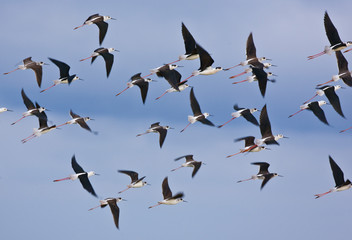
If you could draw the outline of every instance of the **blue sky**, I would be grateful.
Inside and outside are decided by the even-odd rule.
[[[351,140],[352,130],[339,135],[339,131],[352,125],[351,88],[341,89],[338,93],[346,119],[341,118],[330,106],[322,106],[331,126],[325,126],[311,112],[305,111],[289,119],[289,115],[299,110],[299,105],[315,94],[315,84],[327,81],[338,72],[334,54],[307,61],[305,57],[322,51],[328,43],[323,24],[323,11],[327,10],[343,41],[352,40],[349,22],[350,11],[328,1],[287,1],[283,7],[282,1],[263,2],[205,1],[199,3],[181,0],[173,3],[136,1],[62,1],[58,2],[38,1],[19,1],[1,4],[1,72],[9,72],[23,59],[30,56],[36,61],[43,61],[51,65],[44,66],[42,89],[51,85],[60,73],[48,57],[68,63],[72,71],[85,80],[73,82],[71,86],[59,85],[42,94],[36,84],[34,74],[30,69],[0,76],[0,104],[15,111],[0,114],[2,157],[0,164],[0,220],[2,236],[7,239],[34,238],[67,239],[92,239],[114,237],[122,239],[178,239],[183,238],[192,239],[250,239],[261,237],[265,239],[332,238],[348,239],[352,196],[349,191],[327,195],[320,199],[314,199],[314,194],[324,192],[333,187],[334,183],[328,160],[330,154],[349,179],[352,175],[351,150],[347,147]],[[271,146],[272,150],[226,158],[243,147],[243,143],[234,143],[232,139],[250,135],[260,137],[260,129],[240,118],[220,129],[195,123],[182,133],[178,133],[187,123],[187,116],[191,114],[188,89],[180,93],[171,93],[155,101],[169,86],[165,80],[154,77],[144,106],[138,88],[134,87],[115,98],[115,94],[124,89],[129,78],[136,73],[148,74],[150,69],[177,59],[184,51],[180,22],[185,24],[198,43],[210,53],[215,61],[214,66],[230,67],[245,59],[245,46],[248,35],[252,31],[258,55],[273,59],[272,63],[279,67],[269,69],[278,76],[274,84],[269,82],[265,98],[261,96],[256,82],[233,85],[228,77],[243,71],[243,67],[209,76],[197,76],[190,80],[202,110],[213,115],[210,120],[219,125],[230,119],[233,105],[262,108],[266,103],[274,134],[282,133],[290,138],[280,140],[280,146]],[[54,179],[66,177],[73,173],[70,162],[73,154],[86,171],[94,170],[102,175],[92,177],[91,182],[100,198],[115,197],[130,181],[127,176],[117,173],[118,168],[138,171],[152,185],[139,189],[131,189],[120,195],[128,201],[120,203],[120,230],[116,230],[109,208],[86,211],[100,202],[82,189],[78,181],[53,183]],[[20,93],[23,87],[29,98],[52,110],[46,114],[55,125],[70,120],[69,111],[96,119],[87,123],[99,135],[94,135],[76,126],[65,126],[24,144],[20,140],[30,135],[38,125],[37,118],[29,117],[12,126],[25,110]],[[87,17],[96,13],[117,18],[109,21],[109,29],[102,46],[116,48],[114,66],[107,80],[103,60],[99,57],[93,65],[78,60],[89,56],[98,46],[98,27],[87,26],[74,31],[74,27],[82,24]],[[245,179],[257,173],[258,168],[249,163],[263,160],[271,164],[269,169],[285,177],[272,179],[261,192],[259,180],[237,184],[236,180]],[[161,183],[165,175],[169,177],[170,188],[174,193],[183,191],[188,202],[172,206],[162,206],[152,209],[147,208],[162,199]],[[195,159],[206,163],[192,180],[189,168],[170,172],[182,162],[174,162],[175,157],[193,153]],[[154,121],[173,127],[168,133],[163,148],[159,148],[157,134],[150,134],[136,138],[137,134],[145,131]],[[179,69],[184,79],[199,67],[199,60],[180,62],[184,67]],[[352,54],[348,53],[344,56],[351,62]]]

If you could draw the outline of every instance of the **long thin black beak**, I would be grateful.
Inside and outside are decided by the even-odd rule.
[[[283,177],[285,176],[279,175],[277,176],[282,177]]]
[[[118,19],[112,18],[110,19],[112,20],[116,20]]]
[[[100,174],[95,173],[95,175],[101,176],[100,175]]]
[[[12,112],[13,112],[13,110],[7,109],[7,111]]]

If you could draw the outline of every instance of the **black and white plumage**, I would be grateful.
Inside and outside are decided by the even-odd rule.
[[[75,180],[78,178],[80,181],[84,189],[94,196],[97,197],[97,195],[94,190],[88,178],[94,175],[99,175],[94,172],[95,171],[90,171],[88,172],[84,171],[82,167],[78,164],[76,160],[75,156],[74,154],[71,160],[71,165],[75,173],[66,178],[59,179],[53,181],[56,182],[66,180]]]
[[[182,34],[184,42],[185,48],[185,54],[180,56],[179,55],[179,60],[193,60],[199,58],[198,50],[197,50],[196,46],[196,42],[192,35],[186,27],[184,23],[182,21]]]
[[[3,73],[6,75],[13,72],[21,69],[22,70],[30,69],[34,71],[36,78],[37,83],[39,87],[41,87],[43,71],[42,70],[42,65],[48,65],[43,62],[36,62],[31,59],[31,57],[30,57],[23,59],[23,65],[20,65],[15,69],[9,72]]]
[[[281,134],[275,135],[273,135],[271,128],[271,124],[268,115],[267,111],[267,107],[265,104],[261,111],[260,118],[260,129],[262,137],[262,139],[258,139],[257,144],[257,145],[268,144],[266,145],[274,144],[278,145],[280,144],[276,141],[282,138],[288,138]]]
[[[146,183],[148,182],[143,181],[145,177],[146,176],[144,176],[140,178],[138,177],[138,173],[134,171],[126,170],[118,170],[119,173],[122,173],[127,175],[131,178],[131,182],[127,187],[127,188],[117,193],[119,193],[119,194],[131,188],[139,188],[149,184]]]
[[[257,126],[259,126],[259,124],[255,117],[251,114],[259,110],[255,108],[250,109],[246,108],[240,108],[236,103],[233,107],[236,112],[234,112],[231,114],[232,118],[230,120],[223,124],[217,127],[221,128],[222,127],[231,121],[237,118],[242,116],[248,121]]]
[[[104,16],[97,14],[93,14],[86,19],[83,24],[79,26],[74,28],[74,30],[84,26],[87,25],[96,24],[99,29],[99,44],[101,45],[104,39],[108,29],[108,23],[104,22],[110,19],[113,20],[117,20],[109,16]]]
[[[324,112],[321,106],[326,104],[326,101],[320,100],[322,101],[319,101],[309,102],[305,104],[300,106],[300,110],[297,112],[289,116],[289,118],[299,113],[304,110],[308,110],[312,111],[315,116],[326,125],[329,125],[329,123],[328,123]]]
[[[210,116],[210,114],[208,113],[202,113],[200,106],[194,94],[194,91],[192,86],[190,93],[190,103],[193,114],[193,116],[188,116],[188,118],[189,124],[183,129],[180,131],[182,132],[191,124],[192,124],[198,121],[206,125],[213,126],[215,125],[210,121],[206,118]]]
[[[177,91],[180,91],[179,86],[178,88],[182,76],[181,75],[177,70],[174,69],[177,68],[172,65],[166,64],[164,66],[160,67],[156,73],[156,74],[158,77],[162,77],[166,79],[172,88],[173,88]]]
[[[162,188],[163,200],[158,202],[158,204],[148,207],[151,208],[158,206],[162,204],[170,205],[174,205],[180,202],[186,202],[186,201],[182,199],[184,195],[183,192],[180,192],[174,195],[172,193],[168,183],[168,177],[165,177],[162,183]]]
[[[335,182],[335,187],[327,192],[320,194],[315,194],[315,197],[318,198],[323,196],[329,193],[339,191],[343,191],[348,189],[352,187],[352,184],[350,180],[349,179],[345,180],[343,171],[341,169],[332,158],[333,157],[329,156],[329,161],[330,165],[333,175]]]
[[[192,75],[195,76],[200,74],[203,75],[211,75],[216,73],[222,70],[222,68],[220,67],[212,67],[212,65],[214,62],[213,58],[210,55],[207,51],[198,44],[196,42],[196,48],[198,51],[199,56],[200,60],[200,66],[198,70],[193,72]]]
[[[57,126],[58,127],[60,127],[69,124],[77,124],[82,128],[86,130],[95,134],[97,134],[97,132],[92,132],[92,131],[89,126],[88,126],[86,122],[90,120],[95,120],[89,117],[82,117],[79,115],[75,113],[71,110],[70,111],[70,115],[72,119],[62,124]]]
[[[22,117],[11,124],[12,125],[16,124],[18,122],[24,118],[30,116],[34,115],[35,116],[39,118],[44,116],[39,114],[47,109],[43,108],[45,107],[41,107],[37,108],[33,103],[27,96],[24,91],[24,89],[21,90],[21,95],[24,103],[27,109],[27,111],[23,113],[22,112]],[[40,105],[36,103],[38,107]]]
[[[150,128],[145,132],[137,135],[137,137],[140,136],[153,132],[155,133],[159,133],[159,144],[161,149],[162,147],[164,142],[167,134],[167,130],[172,128],[168,126],[159,126],[160,122],[156,122],[156,123],[151,124]]]
[[[330,104],[331,104],[336,112],[341,116],[345,118],[344,114],[343,114],[340,101],[338,96],[335,91],[341,88],[340,84],[335,86],[326,86],[320,87],[318,91],[317,90],[317,94],[321,96],[321,95],[325,94],[328,99]]]
[[[84,59],[79,60],[82,61],[89,59],[90,57],[91,59],[91,64],[93,63],[98,56],[102,56],[105,62],[107,77],[109,77],[114,61],[114,56],[111,52],[115,51],[119,51],[114,48],[99,48],[95,50],[94,51],[91,55],[91,56]]]
[[[258,165],[259,167],[259,171],[257,175],[253,175],[251,178],[238,181],[238,183],[241,182],[246,181],[259,179],[263,180],[260,189],[261,189],[261,191],[268,181],[274,177],[278,176],[282,177],[282,176],[276,173],[270,173],[268,170],[270,164],[266,162],[253,162],[252,165]]]
[[[90,211],[99,207],[102,208],[104,208],[109,205],[114,221],[116,228],[119,229],[119,220],[120,210],[118,206],[117,207],[117,203],[124,200],[125,199],[119,198],[121,197],[115,198],[111,198],[111,197],[99,201],[100,203],[100,205],[89,209],[89,211]]]
[[[133,75],[128,83],[126,88],[117,94],[115,95],[117,96],[119,95],[128,89],[136,85],[140,88],[141,95],[143,104],[145,104],[145,102],[147,95],[149,86],[149,82],[153,81],[151,80],[153,79],[141,77],[141,73],[136,73],[138,74]]]
[[[193,167],[192,178],[194,177],[200,168],[202,164],[202,162],[200,161],[196,161],[193,159],[193,155],[184,155],[186,156],[182,156],[175,159],[175,161],[185,158],[186,160],[185,164],[184,162],[180,167],[170,170],[173,171],[177,170],[183,167]]]
[[[234,154],[228,155],[227,158],[237,155],[241,153],[258,152],[264,149],[270,150],[271,149],[264,147],[266,146],[259,145],[255,143],[255,137],[253,136],[248,136],[244,137],[238,138],[234,140],[235,142],[244,141],[245,141],[245,147],[238,152]]]
[[[253,75],[255,76],[258,81],[259,88],[262,96],[264,97],[266,92],[266,90],[268,79],[268,73],[265,72],[263,68],[259,68],[253,67],[252,70]]]
[[[342,41],[336,28],[332,22],[327,12],[328,11],[325,11],[324,18],[324,25],[326,34],[328,39],[330,43],[330,46],[325,46],[324,51],[323,51],[319,53],[308,57],[308,60],[310,60],[328,53],[330,55],[335,51],[339,51],[347,47],[352,45],[351,41],[344,42]]]
[[[77,74],[70,75],[69,70],[70,70],[70,66],[67,64],[58,60],[51,58],[48,59],[55,64],[59,69],[60,74],[60,78],[58,80],[54,80],[54,84],[51,86],[41,91],[42,92],[46,91],[51,88],[59,84],[67,84],[69,85],[74,81],[79,79],[79,77],[75,75]]]

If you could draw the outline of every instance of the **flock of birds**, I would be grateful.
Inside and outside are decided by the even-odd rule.
[[[213,67],[214,60],[211,56],[193,37],[183,22],[182,25],[182,32],[185,48],[185,54],[181,55],[177,60],[153,69],[144,77],[140,72],[132,76],[125,89],[115,95],[118,96],[133,86],[139,87],[143,105],[145,103],[150,83],[154,81],[148,76],[155,75],[166,80],[171,85],[156,101],[168,93],[184,91],[190,86],[190,103],[192,114],[188,116],[188,123],[181,131],[185,131],[190,125],[198,122],[210,126],[216,126],[207,118],[212,115],[202,111],[194,90],[188,83],[191,78],[200,75],[211,75],[221,71],[228,71],[239,66],[250,66],[239,74],[229,77],[232,79],[248,73],[253,74],[244,80],[232,83],[234,84],[257,81],[261,95],[265,97],[267,82],[276,82],[269,76],[276,76],[272,73],[264,70],[275,65],[265,62],[272,60],[264,57],[257,57],[252,32],[248,37],[246,47],[246,59],[238,64],[229,68]],[[340,37],[327,12],[325,12],[324,23],[326,34],[330,43],[322,52],[308,57],[308,60],[327,54],[335,53],[339,71],[338,75],[333,76],[331,80],[325,83],[318,84],[316,94],[310,99],[304,102],[299,111],[288,117],[292,117],[304,110],[310,110],[323,123],[329,125],[321,106],[329,103],[325,101],[310,101],[315,97],[325,95],[334,109],[341,117],[345,117],[342,110],[340,101],[336,91],[343,88],[339,85],[331,86],[326,84],[341,79],[347,86],[352,87],[352,81],[351,72],[348,68],[348,63],[341,51],[352,44],[352,42],[342,42]],[[282,134],[273,135],[266,104],[261,110],[254,108],[243,108],[235,104],[231,119],[217,128],[221,128],[236,118],[242,117],[252,124],[260,127],[261,139],[253,136],[246,136],[235,139],[236,143],[243,140],[245,147],[238,152],[227,156],[227,158],[243,153],[258,152],[265,149],[269,149],[266,145],[279,145],[278,140],[286,137]],[[25,143],[34,138],[65,125],[72,124],[77,124],[84,129],[96,134],[97,132],[91,130],[86,122],[93,119],[86,117],[82,117],[70,110],[71,120],[59,125],[48,125],[47,108],[40,106],[37,102],[33,103],[22,88],[21,95],[27,110],[19,119],[12,123],[12,126],[28,116],[37,116],[39,123],[39,127],[33,130],[33,134],[21,140]],[[75,173],[65,178],[54,180],[54,182],[79,179],[84,189],[96,198],[98,196],[89,180],[90,176],[99,175],[93,171],[86,172],[77,162],[74,154],[71,160],[71,164]],[[345,190],[352,187],[352,183],[345,179],[342,171],[330,155],[329,160],[336,186],[327,192],[314,195],[318,198],[332,192]],[[59,77],[53,84],[40,92],[44,92],[59,84],[69,84],[80,79],[76,74],[70,74],[70,66],[63,62],[49,57],[51,62],[59,68]],[[174,205],[185,201],[183,191],[173,194],[169,186],[167,176],[162,183],[163,200],[157,202],[157,204],[149,207],[153,208],[162,204]],[[102,44],[108,29],[107,19],[115,20],[111,17],[95,14],[88,17],[86,21],[75,29],[94,24],[99,27],[99,44]],[[119,51],[113,48],[105,48],[99,47],[89,57],[79,60],[83,61],[90,59],[92,64],[99,55],[104,58],[106,69],[106,76],[109,77],[114,61],[113,52]],[[248,179],[237,181],[241,182],[258,179],[262,180],[261,189],[274,177],[282,175],[269,172],[269,162],[254,162],[251,164],[259,166],[259,172]],[[4,74],[9,74],[18,70],[32,69],[35,73],[37,84],[41,88],[42,80],[42,66],[47,63],[33,61],[29,56],[15,69]],[[119,216],[120,210],[116,203],[125,200],[120,197],[111,197],[100,201],[100,205],[90,209],[110,207],[116,227],[119,228]],[[200,62],[200,68],[192,72],[190,76],[182,80],[182,76],[177,70],[179,66],[175,63],[184,60],[195,60],[199,58]],[[132,188],[140,188],[148,184],[137,172],[130,170],[118,170],[118,172],[130,176],[131,182],[126,188],[117,193],[120,194]],[[159,133],[159,145],[161,149],[166,138],[169,126],[163,126],[158,122],[152,124],[144,133],[140,133],[136,137],[151,133]],[[184,158],[185,162],[177,168],[170,170],[173,171],[185,167],[193,167],[192,178],[196,175],[203,163],[193,159],[193,155],[186,155],[175,159],[176,161]],[[253,114],[260,111],[259,122]],[[12,110],[2,107],[0,113]],[[351,127],[340,132],[345,132]]]

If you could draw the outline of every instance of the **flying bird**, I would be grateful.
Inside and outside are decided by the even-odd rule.
[[[191,124],[192,124],[198,121],[206,125],[213,126],[215,125],[210,121],[206,118],[210,116],[212,116],[208,113],[202,113],[198,102],[194,94],[193,88],[192,86],[190,93],[190,101],[193,114],[193,116],[188,116],[188,120],[189,122],[187,126],[183,129],[180,131],[182,132]]]
[[[70,115],[72,118],[72,120],[70,120],[62,124],[57,126],[57,128],[58,128],[65,125],[70,124],[77,124],[84,129],[85,129],[95,134],[97,134],[97,132],[92,132],[92,131],[89,126],[88,126],[86,122],[90,120],[95,120],[89,117],[82,117],[77,114],[75,114],[71,109],[70,111]]]
[[[150,185],[145,181],[143,181],[145,177],[146,176],[144,176],[140,178],[138,177],[138,173],[133,171],[127,170],[118,170],[119,173],[122,173],[127,175],[131,178],[131,182],[128,186],[127,184],[127,188],[117,193],[119,193],[119,194],[131,188],[138,188],[142,187],[146,185]]]
[[[200,60],[200,66],[198,70],[192,72],[192,74],[184,80],[181,82],[184,82],[191,78],[191,77],[199,75],[211,75],[223,70],[222,67],[212,67],[212,65],[214,62],[213,58],[210,55],[207,51],[198,44],[196,42],[196,48],[198,51],[199,56]]]
[[[248,121],[257,126],[259,126],[259,124],[255,117],[254,117],[252,113],[259,111],[258,109],[254,108],[250,109],[246,108],[240,108],[236,103],[233,107],[236,112],[234,112],[231,114],[232,118],[230,120],[219,126],[217,127],[220,128],[222,127],[231,121],[237,118],[242,116]]]
[[[319,198],[329,193],[334,192],[343,191],[348,189],[352,187],[352,184],[350,180],[348,178],[345,182],[344,178],[344,174],[342,170],[341,169],[332,158],[333,157],[329,156],[329,160],[333,175],[335,182],[335,187],[331,189],[327,192],[320,194],[315,194],[315,198]]]
[[[118,202],[123,201],[125,200],[123,199],[119,197],[120,198],[107,198],[103,200],[100,200],[100,205],[89,209],[88,211],[90,211],[99,207],[103,208],[109,205],[111,212],[113,216],[114,222],[117,229],[119,229],[119,218],[120,210],[118,206],[117,205]]]
[[[258,145],[267,144],[267,145],[274,144],[279,145],[279,143],[277,141],[282,138],[288,138],[280,134],[274,136],[272,133],[271,126],[271,124],[268,116],[267,109],[266,105],[265,104],[261,111],[260,118],[260,129],[262,137],[262,139],[259,139],[256,144]]]
[[[162,183],[162,192],[164,200],[158,202],[158,204],[148,207],[151,208],[158,206],[162,204],[170,205],[174,205],[180,202],[186,202],[186,201],[182,199],[184,195],[182,192],[176,193],[178,194],[173,195],[169,187],[168,181],[168,177],[165,177]]]
[[[343,82],[350,87],[352,87],[352,77],[351,75],[352,71],[349,70],[348,66],[348,62],[341,52],[342,51],[336,51],[335,53],[339,70],[338,75],[333,75],[331,80],[321,84],[316,85],[319,86],[321,86],[327,84],[331,82],[337,81],[341,78]]]
[[[136,85],[140,88],[141,95],[143,104],[145,104],[145,101],[146,99],[149,86],[149,83],[154,80],[149,78],[145,78],[141,77],[141,73],[136,73],[138,74],[133,75],[128,83],[126,88],[117,94],[115,95],[117,96],[119,95],[128,89]]]
[[[39,124],[39,128],[33,130],[33,134],[26,138],[21,140],[23,144],[24,143],[25,143],[32,139],[36,137],[38,137],[56,128],[56,125],[48,126],[47,122],[48,122],[47,116],[44,110],[38,114]],[[36,108],[39,109],[42,107],[37,103],[36,104]]]
[[[72,174],[68,177],[60,179],[54,180],[52,181],[55,182],[66,180],[74,180],[79,179],[84,189],[94,196],[97,197],[97,195],[94,190],[89,180],[89,177],[96,175],[100,175],[93,171],[89,171],[89,172],[84,171],[82,167],[78,164],[76,160],[75,155],[73,155],[71,161],[71,165],[75,173],[76,174]]]
[[[80,61],[84,61],[88,59],[92,58],[91,63],[93,63],[98,56],[102,56],[105,62],[106,68],[107,77],[109,77],[113,65],[114,59],[114,55],[110,53],[114,51],[119,51],[114,48],[99,48],[95,50],[94,51],[91,55],[91,56],[80,60]]]
[[[326,33],[327,36],[330,43],[330,46],[325,46],[324,51],[314,55],[308,56],[308,60],[310,60],[328,53],[330,55],[335,51],[339,51],[351,45],[352,45],[352,41],[342,42],[342,40],[341,40],[337,30],[331,20],[327,12],[328,11],[325,11],[324,18],[324,25]]]
[[[289,118],[299,113],[304,110],[311,110],[316,117],[325,124],[328,125],[330,124],[328,123],[325,115],[323,110],[322,110],[321,106],[327,104],[326,101],[320,100],[322,101],[319,101],[309,102],[305,104],[300,106],[300,110],[297,112],[289,116]]]
[[[229,79],[231,79],[244,75],[244,74],[252,72],[252,70],[254,67],[252,66],[246,69],[242,72],[240,73],[229,77]],[[267,69],[272,66],[277,66],[270,63],[262,63],[264,64],[260,63],[264,66],[258,67],[255,68],[263,68]]]
[[[99,30],[99,44],[101,45],[104,39],[108,29],[108,23],[104,22],[111,19],[112,20],[116,20],[116,19],[109,16],[104,16],[97,14],[93,14],[86,19],[83,24],[79,26],[74,28],[74,30],[75,30],[86,25],[96,24],[98,26]]]
[[[184,41],[185,49],[186,51],[184,55],[179,56],[179,61],[182,60],[193,60],[199,58],[198,50],[197,50],[196,46],[196,42],[192,35],[186,27],[184,23],[182,21],[182,34]]]
[[[49,60],[55,64],[59,69],[60,73],[60,77],[58,80],[54,80],[54,84],[51,86],[41,91],[42,92],[46,91],[51,88],[59,84],[69,84],[69,85],[74,81],[80,79],[76,74],[72,75],[69,74],[70,66],[63,62],[59,61],[55,59],[49,58]]]
[[[238,181],[238,183],[245,181],[260,179],[263,180],[260,189],[262,190],[263,188],[270,179],[277,176],[283,177],[282,176],[276,173],[270,173],[268,170],[270,164],[266,162],[254,162],[250,164],[257,165],[260,167],[259,171],[257,175],[253,175],[251,178]]]
[[[229,68],[223,69],[226,71],[238,66],[242,66],[251,65],[251,66],[259,68],[264,60],[272,60],[265,57],[263,57],[257,58],[256,51],[256,49],[253,38],[253,34],[251,33],[250,33],[247,39],[246,46],[246,60],[241,62],[238,64]]]
[[[39,114],[47,109],[43,108],[45,107],[41,107],[37,108],[29,98],[28,98],[23,89],[21,91],[21,95],[24,103],[27,109],[27,111],[23,113],[22,112],[22,117],[11,124],[12,125],[16,124],[18,122],[26,117],[34,115],[35,116],[39,118],[40,116],[44,116]],[[39,106],[38,104],[37,106]]]
[[[186,156],[182,156],[175,159],[175,161],[177,161],[183,158],[187,159],[186,160],[185,164],[184,162],[180,167],[170,170],[173,171],[174,171],[184,167],[193,167],[192,178],[194,177],[200,168],[203,163],[200,161],[196,161],[193,159],[193,155],[184,155]]]
[[[140,136],[150,133],[154,132],[155,133],[159,133],[159,144],[161,149],[162,147],[164,142],[167,134],[167,130],[172,128],[168,126],[160,126],[159,123],[161,122],[157,122],[150,125],[152,126],[145,132],[137,135],[137,137]]]
[[[325,85],[327,86],[324,86],[317,88],[316,94],[310,99],[303,103],[305,104],[317,96],[322,96],[325,94],[328,99],[330,103],[338,114],[345,118],[345,117],[342,111],[340,101],[338,96],[336,93],[337,90],[343,88],[339,85],[333,86]]]
[[[19,65],[17,68],[9,72],[3,73],[6,75],[13,72],[22,69],[20,70],[32,69],[35,73],[37,83],[40,88],[41,86],[43,72],[42,74],[42,65],[49,65],[42,62],[36,62],[31,59],[31,57],[30,57],[23,59],[23,65]]]
[[[11,112],[14,110],[11,110],[5,107],[1,107],[0,109],[0,113],[8,111]]]
[[[245,143],[245,148],[241,149],[240,150],[240,151],[234,154],[230,155],[229,155],[225,158],[228,158],[237,155],[241,153],[258,152],[264,149],[270,150],[270,149],[264,146],[258,145],[255,142],[255,137],[253,136],[245,136],[247,137],[243,137],[236,139],[235,138],[235,142],[243,141],[244,139]]]

